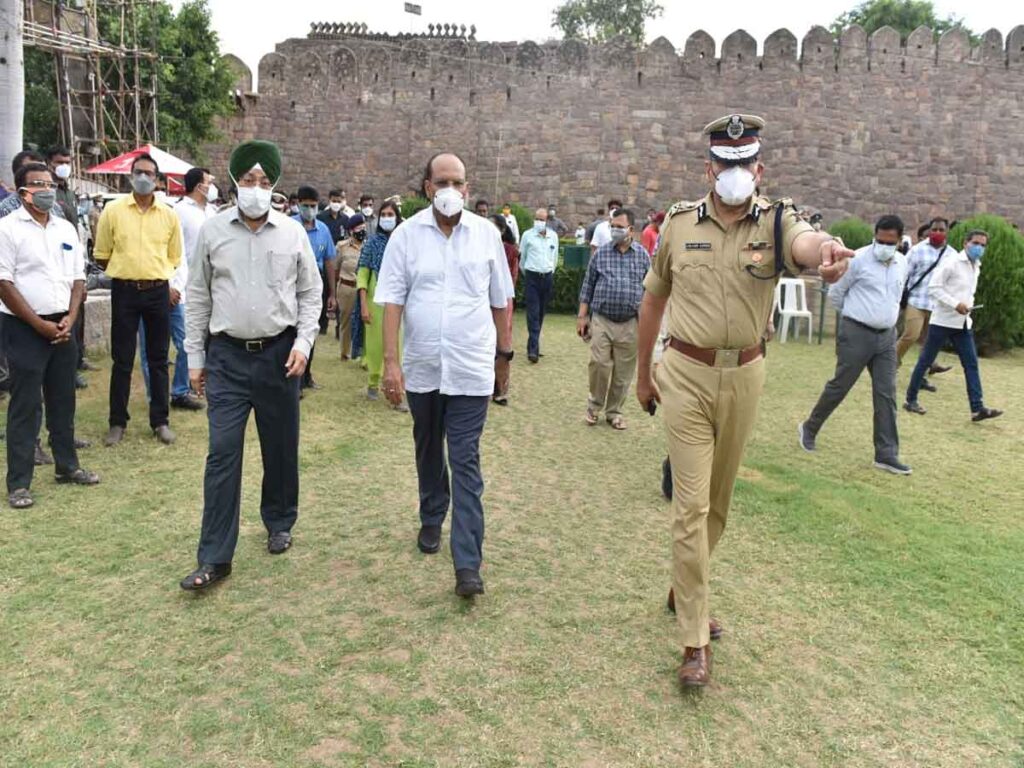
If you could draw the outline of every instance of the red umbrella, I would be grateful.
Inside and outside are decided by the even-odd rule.
[[[183,194],[184,188],[181,179],[193,165],[150,144],[148,144],[118,156],[98,165],[88,168],[85,172],[95,174],[106,174],[129,175],[133,160],[143,154],[149,154],[156,162],[159,168],[168,178],[168,192],[174,194]]]

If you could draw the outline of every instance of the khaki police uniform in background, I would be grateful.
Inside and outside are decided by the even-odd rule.
[[[356,304],[357,296],[356,279],[358,263],[362,244],[352,238],[337,243],[337,252],[335,264],[336,276],[337,326],[339,334],[340,354],[342,360],[350,359],[352,342],[352,328],[351,317]]]
[[[656,374],[661,395],[673,475],[673,583],[676,611],[684,647],[700,648],[709,644],[709,559],[725,527],[735,480],[756,416],[765,376],[763,355],[738,366],[738,351],[759,345],[772,308],[778,275],[774,276],[774,204],[785,205],[782,223],[783,253],[787,269],[796,275],[800,270],[792,258],[792,244],[799,235],[814,230],[798,218],[790,201],[775,203],[756,197],[751,200],[746,217],[726,228],[718,220],[710,192],[702,201],[678,204],[669,210],[652,267],[645,280],[645,289],[657,297],[667,297],[668,336],[696,347],[718,351],[712,366],[667,346]]]

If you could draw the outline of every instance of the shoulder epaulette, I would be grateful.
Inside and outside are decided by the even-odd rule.
[[[666,218],[669,218],[679,213],[696,210],[701,205],[703,201],[700,200],[696,201],[680,201],[670,207],[666,214]]]

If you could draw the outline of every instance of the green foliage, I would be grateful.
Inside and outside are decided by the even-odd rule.
[[[55,67],[52,55],[39,49],[26,46],[24,50],[25,72],[25,100],[23,130],[25,144],[34,145],[42,149],[58,144],[60,140],[60,117],[59,104],[56,92]]]
[[[534,211],[516,203],[510,203],[511,212],[515,219],[519,228],[520,236],[530,229],[533,225],[534,219]],[[492,205],[492,210],[496,208]],[[500,211],[501,207],[496,209]]]
[[[950,233],[949,244],[961,251],[968,232],[975,229],[985,230],[989,236],[974,304],[985,306],[974,315],[974,329],[980,350],[1006,349],[1017,346],[1024,346],[1024,236],[1002,217],[991,215],[978,215],[957,224]]]
[[[135,24],[123,24],[119,9],[113,4],[101,4],[96,12],[100,38],[113,44],[157,50],[158,57],[154,62],[142,61],[138,75],[144,87],[150,87],[155,72],[157,82],[159,144],[164,147],[187,149],[197,160],[202,160],[200,146],[216,138],[215,118],[231,111],[230,90],[232,74],[227,64],[221,61],[218,36],[212,29],[207,0],[185,0],[176,16],[169,2],[161,1],[137,5]],[[43,52],[26,47],[26,101],[25,140],[42,146],[56,143],[59,131],[59,111],[52,58]],[[126,79],[129,84],[135,81],[134,63],[129,59],[126,63]]]
[[[590,42],[602,42],[622,35],[641,45],[644,41],[646,20],[658,18],[663,13],[663,7],[654,0],[567,0],[554,11],[552,27],[560,29],[566,39],[581,39]]]
[[[430,201],[421,196],[415,196],[402,199],[401,208],[401,215],[403,220],[407,219],[425,208],[430,207]]]
[[[857,217],[852,217],[835,222],[828,229],[829,234],[841,238],[846,246],[855,250],[871,243],[874,235],[872,226]]]
[[[933,3],[928,0],[867,0],[851,10],[840,15],[833,22],[830,29],[837,36],[847,27],[857,24],[864,28],[868,35],[887,25],[897,30],[904,42],[914,30],[922,25],[932,29],[937,37],[948,30],[956,28],[963,29],[971,39],[972,44],[977,42],[977,36],[954,15],[950,15],[943,19],[937,17]]]

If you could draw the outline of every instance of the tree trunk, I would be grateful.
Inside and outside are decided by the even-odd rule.
[[[9,177],[12,158],[23,149],[23,129],[25,88],[23,46],[23,0],[0,0],[0,103],[3,107],[0,111],[0,175],[13,189],[13,178]]]

